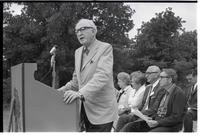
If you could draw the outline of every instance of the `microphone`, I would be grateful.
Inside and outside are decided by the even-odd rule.
[[[52,49],[50,51],[51,56],[52,54],[51,61],[51,66],[52,68],[55,63],[55,58],[57,47],[57,45],[54,45]]]
[[[57,45],[54,45],[52,49],[50,50],[50,54],[52,54],[52,55],[56,53],[57,47]]]

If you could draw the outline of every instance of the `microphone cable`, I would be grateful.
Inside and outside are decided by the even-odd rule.
[[[49,69],[49,70],[42,78],[42,79],[39,80],[42,81],[43,81],[51,71],[52,69],[51,65]]]

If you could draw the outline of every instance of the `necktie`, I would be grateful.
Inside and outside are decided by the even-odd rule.
[[[118,103],[120,99],[120,98],[124,92],[123,90],[119,95],[117,101]]]
[[[85,46],[83,51],[87,56],[89,52],[89,49],[86,47]]]
[[[151,85],[149,89],[148,94],[146,98],[146,101],[143,107],[143,110],[149,109],[148,108],[150,97],[150,95],[152,91],[153,86]]]

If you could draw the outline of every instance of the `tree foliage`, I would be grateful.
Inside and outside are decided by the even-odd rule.
[[[24,7],[21,15],[13,16],[12,12],[8,11],[10,4],[4,4],[3,13],[3,24],[7,24],[3,26],[3,73],[5,89],[10,88],[8,84],[10,75],[10,67],[20,63],[24,63],[33,62],[38,64],[38,69],[35,75],[36,79],[37,79],[48,85],[51,85],[51,74],[46,74],[51,71],[50,64],[50,56],[49,51],[54,45],[58,45],[58,53],[56,57],[56,72],[58,77],[56,82],[59,82],[56,87],[63,85],[72,78],[71,77],[74,67],[74,52],[80,45],[74,32],[75,25],[79,19],[84,18],[93,19],[98,28],[97,39],[107,42],[113,45],[114,51],[114,78],[119,72],[124,71],[130,73],[136,70],[140,70],[144,72],[149,65],[157,65],[161,68],[173,68],[177,70],[179,78],[178,80],[179,85],[184,86],[185,82],[184,78],[187,70],[197,66],[197,31],[185,31],[182,26],[185,21],[180,17],[175,15],[171,8],[168,8],[164,11],[160,13],[156,13],[154,17],[149,21],[143,23],[140,29],[138,29],[138,34],[135,41],[129,39],[127,34],[134,26],[133,21],[131,18],[135,11],[128,6],[118,2],[116,3],[98,3],[92,2],[88,3],[74,2],[67,2],[63,3],[59,2],[47,3],[38,3],[19,3],[25,6]]]
[[[57,74],[60,78],[56,81],[61,83],[59,84],[61,85],[65,84],[71,77],[74,67],[74,52],[80,45],[75,35],[74,30],[75,25],[79,19],[84,18],[93,19],[98,28],[98,32],[97,39],[113,44],[114,50],[118,48],[123,48],[123,46],[129,46],[130,41],[127,35],[128,31],[133,28],[133,21],[130,19],[134,12],[130,7],[125,5],[122,3],[95,3],[67,2],[65,3],[56,2],[52,3],[23,3],[24,7],[21,15],[11,16],[7,22],[8,26],[4,27],[4,56],[6,57],[9,67],[20,63],[35,62],[38,64],[38,69],[36,73],[36,78],[40,80],[49,85],[51,84],[51,73],[43,81],[41,78],[46,75],[47,72],[50,67],[50,57],[49,51],[53,45],[58,45],[59,50],[58,54],[56,58],[56,66]]]
[[[145,71],[149,65],[157,65],[162,68],[170,68],[168,67],[174,68],[177,70],[179,77],[179,84],[184,82],[186,71],[196,66],[197,56],[197,34],[196,30],[187,32],[183,29],[182,25],[185,21],[180,17],[175,15],[171,8],[167,8],[166,10],[160,13],[156,13],[154,17],[148,22],[144,23],[138,31],[140,33],[136,37],[135,54],[131,56],[134,61],[137,65],[133,64],[131,68],[136,67],[141,70]]]

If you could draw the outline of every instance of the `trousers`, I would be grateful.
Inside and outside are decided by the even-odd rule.
[[[81,109],[81,118],[85,126],[85,131],[88,132],[111,132],[112,127],[113,123],[114,122],[104,123],[106,124],[101,124],[95,125],[97,124],[92,124],[88,119],[85,111],[83,103],[82,102]]]

